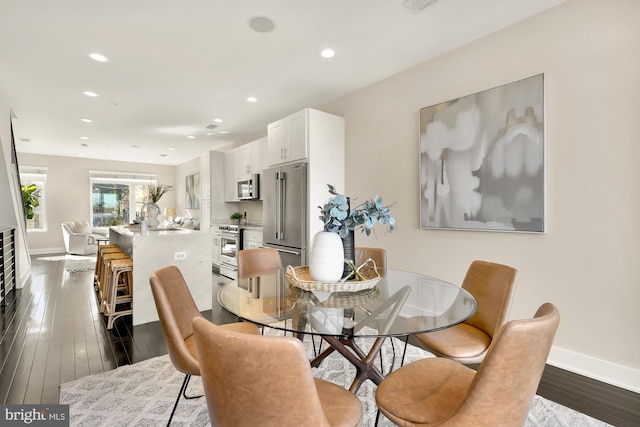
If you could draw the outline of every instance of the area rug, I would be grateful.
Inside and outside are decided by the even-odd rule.
[[[70,426],[158,426],[166,424],[184,377],[172,365],[168,356],[161,356],[111,371],[87,377],[60,385],[60,403],[70,405]],[[576,427],[603,427],[609,425],[536,395],[531,407],[526,426],[531,427],[571,426]],[[355,368],[336,352],[324,360],[321,367],[312,369],[315,376],[348,387],[355,374]],[[181,399],[172,422],[176,426],[210,426],[205,398],[189,400]],[[375,384],[366,380],[357,393],[363,404],[363,427],[374,426],[377,411],[374,398]],[[388,338],[382,348],[382,362],[385,374],[390,370],[392,361],[397,369],[400,364],[404,342],[393,338],[394,344]],[[404,363],[433,356],[409,344]],[[192,377],[187,395],[203,394],[202,385],[199,377]],[[304,341],[310,358],[314,352],[310,337],[306,336]],[[381,415],[378,425],[387,427],[394,425]],[[361,346],[366,347],[364,340]]]
[[[39,260],[50,261],[64,261],[64,267],[66,271],[71,272],[81,272],[93,270],[95,267],[96,260],[96,256],[83,256],[77,255],[65,254],[65,255],[42,257],[38,258]]]

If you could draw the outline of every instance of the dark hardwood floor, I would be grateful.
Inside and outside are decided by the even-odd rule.
[[[0,401],[6,404],[40,404],[57,403],[59,384],[165,354],[167,353],[159,322],[132,327],[129,316],[116,320],[114,329],[107,332],[105,319],[98,311],[92,283],[92,271],[70,273],[64,269],[64,261],[43,260],[36,256],[32,258],[32,276],[30,282],[21,290],[9,292],[4,305],[0,307]],[[616,426],[640,426],[640,394],[635,393],[565,371],[551,366],[547,366],[538,390],[541,396]],[[238,320],[219,307],[214,299],[214,308],[204,315],[215,323],[226,323]]]

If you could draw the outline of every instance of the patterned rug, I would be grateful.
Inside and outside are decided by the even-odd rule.
[[[168,356],[161,356],[111,371],[87,377],[60,386],[60,403],[70,404],[71,426],[157,426],[166,424],[184,376],[174,369]],[[536,396],[532,404],[526,425],[528,427],[564,426],[581,427],[603,427],[609,425],[543,398]],[[347,387],[355,376],[355,368],[341,356],[335,352],[318,367],[313,369],[314,375]],[[178,426],[210,426],[205,398],[187,400],[181,399],[171,424]],[[366,380],[357,393],[363,403],[364,415],[362,427],[374,426],[377,411],[374,398],[375,384]],[[400,364],[404,342],[395,338],[393,347],[387,339],[382,349],[382,360],[385,374],[389,371],[393,360],[397,368]],[[404,363],[432,356],[428,353],[410,345]],[[199,377],[192,377],[187,395],[203,394],[202,385]],[[307,335],[305,342],[309,356],[314,355],[311,340]],[[381,415],[378,426],[393,426],[391,422]],[[362,347],[367,348],[366,343],[362,341]]]
[[[71,272],[81,272],[93,270],[95,267],[96,260],[96,256],[82,256],[78,255],[64,254],[66,255],[54,256],[42,257],[38,258],[39,260],[50,261],[64,261],[64,267],[66,271]]]

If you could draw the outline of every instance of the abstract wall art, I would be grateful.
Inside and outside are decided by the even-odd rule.
[[[543,233],[546,227],[545,212],[545,118],[544,105],[545,90],[544,73],[426,108],[420,109],[420,228],[439,229],[507,231]]]
[[[200,209],[200,202],[199,198],[200,192],[200,175],[201,174],[197,173],[192,175],[186,176],[186,209]]]

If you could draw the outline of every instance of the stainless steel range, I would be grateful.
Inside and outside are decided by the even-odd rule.
[[[237,279],[237,256],[240,249],[240,234],[239,226],[234,224],[218,224],[217,229],[217,235],[220,240],[219,250],[220,266],[220,274],[232,279]]]

